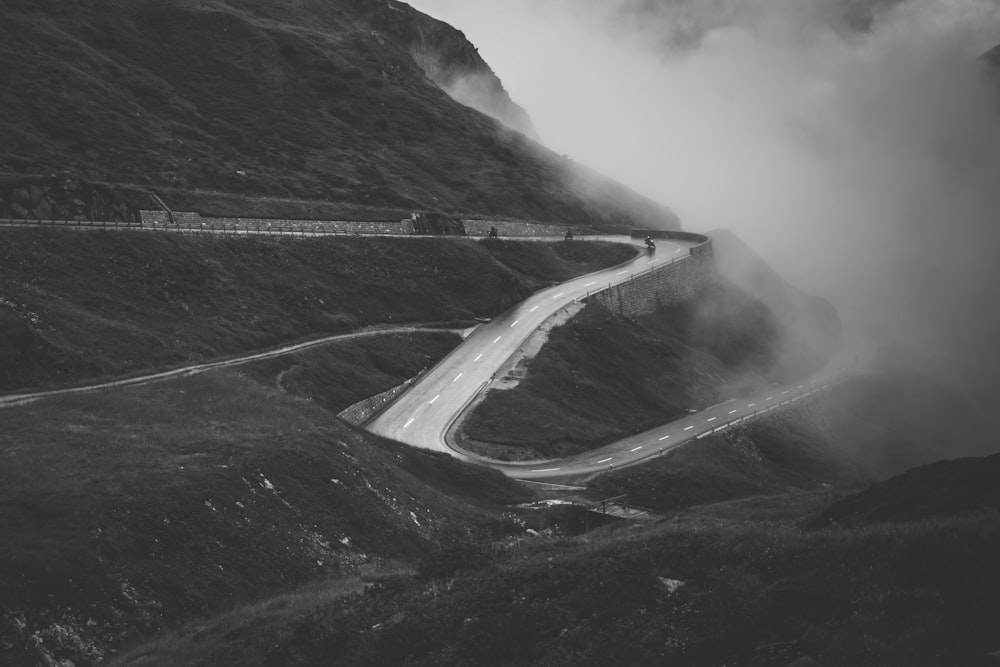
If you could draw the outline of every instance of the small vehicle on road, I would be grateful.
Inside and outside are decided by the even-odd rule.
[[[655,251],[656,246],[651,236],[647,235],[644,240],[646,246],[647,252],[651,252]]]

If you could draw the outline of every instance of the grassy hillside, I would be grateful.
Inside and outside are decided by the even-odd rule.
[[[414,560],[430,550],[469,539],[490,539],[506,525],[496,504],[527,500],[527,493],[498,473],[461,464],[455,459],[393,444],[346,427],[316,401],[291,394],[255,372],[219,371],[148,386],[45,401],[4,410],[0,442],[0,526],[0,664],[25,665],[43,662],[33,636],[52,658],[90,666],[128,638],[144,636],[182,620],[222,611],[233,605],[324,579],[347,577]],[[345,403],[362,398],[363,387],[350,387],[351,376],[330,378],[341,385]],[[428,350],[415,343],[403,363],[421,363]],[[354,359],[355,373],[364,374],[366,358]],[[383,349],[395,358],[400,350]]]
[[[597,243],[572,245],[507,242],[496,244],[444,239],[340,238],[303,239],[247,238],[116,233],[68,233],[57,230],[8,229],[0,233],[0,391],[125,374],[270,347],[311,336],[349,331],[369,325],[437,322],[460,324],[500,312],[542,285],[621,262],[636,252],[628,246]],[[494,254],[513,264],[513,269],[494,259]]]
[[[301,605],[288,614],[264,611],[231,626],[228,640],[214,634],[204,643],[192,628],[169,644],[137,648],[130,656],[144,655],[148,665],[171,665],[179,655],[190,665],[387,664],[517,664],[550,665],[610,664],[757,665],[989,665],[997,648],[994,619],[1000,615],[1000,576],[993,564],[1000,555],[1000,527],[994,518],[977,516],[815,531],[801,528],[799,522],[827,502],[825,492],[801,494],[701,507],[644,528],[609,527],[577,538],[549,537],[512,541],[483,566],[453,570],[444,575],[401,576],[344,599]]]
[[[634,226],[677,227],[677,218],[665,208],[555,154],[490,117],[454,101],[431,78],[445,83],[459,73],[493,76],[463,35],[394,0],[234,0],[46,1],[9,0],[0,7],[0,69],[6,73],[0,80],[0,172],[33,173],[68,170],[92,181],[131,184],[161,192],[171,207],[220,213],[233,194],[284,198],[276,213],[297,215],[295,200],[316,200],[369,208],[397,218],[415,209],[517,216],[627,229]],[[489,88],[502,104],[511,102],[492,79]]]
[[[491,391],[465,422],[466,448],[511,458],[553,458],[589,449],[702,409],[758,385],[779,382],[817,367],[823,358],[786,354],[791,344],[780,322],[762,303],[729,283],[718,283],[687,302],[632,321],[623,320],[594,303],[554,332],[537,357],[529,362],[526,378],[513,389]]]

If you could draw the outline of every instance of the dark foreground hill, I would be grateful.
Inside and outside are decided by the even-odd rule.
[[[853,527],[804,528],[803,520],[830,503],[829,491],[784,494],[694,508],[650,524],[609,526],[577,537],[547,536],[505,541],[503,548],[442,550],[413,575],[379,583],[363,593],[315,602],[303,596],[301,605],[261,605],[210,623],[188,626],[164,640],[134,648],[114,664],[189,665],[410,664],[629,665],[866,666],[901,665],[995,665],[1000,647],[995,624],[1000,614],[1000,526],[995,515],[972,514]]]
[[[424,209],[548,219],[623,228],[646,225],[675,228],[678,221],[667,209],[549,151],[508,124],[530,132],[530,122],[461,33],[394,0],[213,0],[205,3],[188,0],[43,0],[8,0],[0,5],[0,97],[0,172],[33,173],[67,170],[94,181],[132,184],[159,190],[172,208],[243,214],[225,193],[334,202],[353,207],[364,206],[388,216]],[[445,90],[501,119],[497,120],[456,101]],[[296,216],[296,206],[288,201],[279,215]]]

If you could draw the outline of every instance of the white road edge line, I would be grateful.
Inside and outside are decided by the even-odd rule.
[[[403,427],[404,429],[408,427],[415,419],[416,418],[411,417],[404,425]]]

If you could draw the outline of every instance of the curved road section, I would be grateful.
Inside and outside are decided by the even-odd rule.
[[[658,239],[656,252],[642,252],[634,259],[620,266],[586,275],[536,293],[525,301],[476,329],[465,341],[366,426],[369,431],[388,438],[423,448],[450,453],[461,458],[487,463],[449,447],[445,437],[451,425],[505,362],[537,327],[561,309],[572,303],[606,287],[629,280],[632,276],[675,261],[685,261],[690,251],[699,242]],[[624,236],[607,239],[643,245],[638,241]],[[489,462],[507,472],[508,467]]]
[[[450,446],[447,434],[462,413],[537,326],[566,306],[608,286],[629,280],[632,276],[674,261],[683,261],[698,241],[658,240],[658,248],[654,254],[642,253],[632,261],[614,268],[590,274],[539,292],[524,302],[477,329],[458,347],[366,426],[373,433],[415,446],[448,453],[461,459],[495,468],[514,478],[540,482],[567,482],[583,479],[598,473],[643,462],[691,440],[701,438],[798,402],[838,381],[843,371],[843,361],[835,361],[811,377],[789,385],[769,388],[755,395],[734,399],[594,450],[559,460],[509,463],[483,458]],[[611,240],[642,244],[626,237],[615,237]]]

